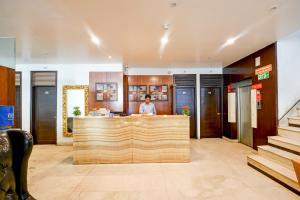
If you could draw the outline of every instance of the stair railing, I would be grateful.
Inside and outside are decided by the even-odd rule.
[[[284,115],[279,119],[279,125],[288,125],[288,117],[298,116],[300,111],[297,110],[300,110],[300,98],[290,109],[286,111]]]

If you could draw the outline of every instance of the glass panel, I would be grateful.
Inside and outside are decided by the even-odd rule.
[[[0,38],[0,65],[8,67],[14,69],[16,64],[16,43],[15,38]]]

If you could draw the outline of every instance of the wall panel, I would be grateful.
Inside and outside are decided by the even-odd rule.
[[[124,110],[123,89],[123,72],[90,72],[89,75],[89,111],[90,111],[95,108],[99,109],[100,108],[107,108],[114,112],[123,112]],[[99,82],[116,82],[118,85],[118,100],[116,101],[96,101],[96,95],[95,84]]]
[[[257,146],[267,144],[267,136],[271,136],[277,134],[277,90],[277,72],[276,49],[276,44],[272,44],[232,64],[228,66],[223,69],[224,83],[224,119],[223,124],[224,130],[223,132],[226,137],[233,139],[237,139],[237,123],[228,123],[227,96],[227,85],[247,79],[251,79],[253,84],[262,83],[262,88],[260,91],[262,95],[262,108],[257,111],[257,128],[253,128],[253,147],[257,149]],[[270,78],[263,80],[258,80],[258,78],[255,74],[255,69],[271,64],[272,64],[272,70],[270,73]],[[255,67],[255,58],[261,56],[261,64],[259,67]]]
[[[15,105],[15,70],[13,69],[2,66],[0,66],[0,105]]]
[[[154,103],[156,108],[157,114],[161,115],[165,114],[170,115],[173,113],[172,108],[173,104],[172,103],[173,94],[172,93],[173,76],[169,75],[128,75],[128,85],[148,85],[146,86],[155,85],[168,85],[168,101],[155,101]],[[138,113],[139,111],[139,105],[143,102],[128,102],[128,114]],[[128,100],[128,87],[126,88],[127,92],[127,97],[126,97]],[[149,92],[149,86],[148,88],[148,94]]]
[[[13,69],[2,66],[0,66],[0,105],[10,105],[15,106],[15,70]],[[16,123],[16,114],[14,115],[15,117],[15,125]]]

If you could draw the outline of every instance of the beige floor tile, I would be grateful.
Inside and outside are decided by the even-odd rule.
[[[72,165],[72,146],[39,145],[35,145],[29,162],[28,181],[30,193],[39,200],[47,199],[64,200],[111,200],[216,200],[299,200],[298,196],[262,174],[248,166],[246,158],[253,150],[250,148],[241,144],[227,142],[221,139],[204,139],[200,140],[191,140],[192,163],[158,163],[136,164],[110,164]]]
[[[83,179],[77,188],[76,191],[81,191],[79,192],[86,191],[88,192],[93,191],[139,191],[156,190],[160,190],[165,189],[165,182],[163,176],[164,175],[155,175],[152,174],[148,175],[117,175],[95,176],[88,176]]]
[[[167,200],[168,198],[167,193],[164,191],[158,191],[154,190],[156,191],[138,191],[140,192],[132,191],[121,191],[101,192],[84,192],[76,193],[77,198],[76,196],[75,198],[73,194],[72,200]]]

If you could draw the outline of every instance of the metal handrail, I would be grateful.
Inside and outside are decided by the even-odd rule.
[[[296,105],[300,102],[300,98],[292,107],[289,107],[291,108],[287,111],[285,113],[279,120],[279,121],[283,119]]]

